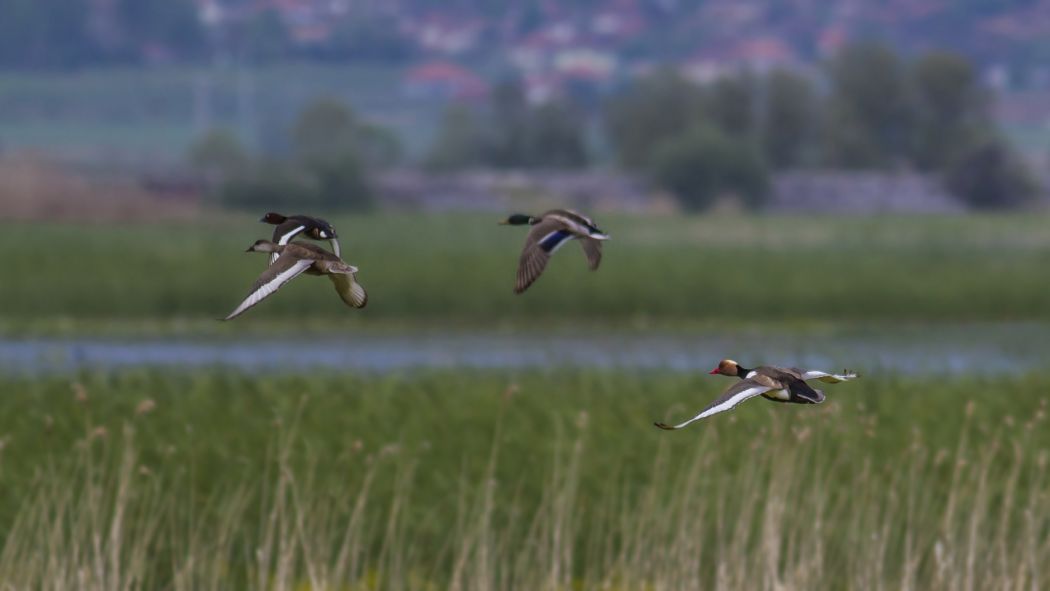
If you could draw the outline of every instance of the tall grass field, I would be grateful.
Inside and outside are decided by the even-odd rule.
[[[253,377],[217,372],[189,375],[144,371],[4,381],[0,401],[0,587],[6,589],[346,589],[1038,589],[1050,586],[1050,486],[1046,472],[1050,439],[1046,418],[1050,381],[1041,376],[1000,379],[867,377],[828,388],[829,400],[819,407],[754,402],[680,432],[660,432],[650,422],[688,417],[730,382],[725,377],[580,371],[520,374],[443,372],[363,377],[335,375]]]
[[[188,323],[213,330],[250,331],[269,325],[312,324],[328,331],[367,323],[491,327],[525,327],[569,323],[612,327],[725,323],[949,322],[1050,320],[1045,281],[1050,264],[1050,220],[1043,216],[889,218],[596,216],[610,235],[601,269],[591,273],[578,246],[570,243],[553,258],[546,272],[524,297],[511,292],[525,229],[495,224],[506,213],[437,215],[379,214],[331,218],[342,238],[344,259],[360,268],[359,279],[371,294],[367,309],[354,312],[341,303],[326,280],[308,277],[296,280],[225,329],[213,321],[235,308],[265,265],[265,256],[243,252],[256,238],[269,237],[273,227],[256,222],[257,214],[217,214],[193,224],[148,225],[64,224],[10,225],[0,235],[0,249],[20,255],[8,258],[0,294],[0,330],[36,330],[51,327],[105,329],[152,320],[173,325]]]

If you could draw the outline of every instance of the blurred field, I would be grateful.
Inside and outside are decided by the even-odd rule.
[[[1045,216],[836,218],[832,217],[645,217],[597,216],[611,236],[601,270],[589,273],[578,245],[569,245],[555,257],[544,276],[522,297],[510,292],[525,229],[497,226],[497,214],[449,214],[430,216],[390,213],[332,219],[341,234],[345,259],[361,268],[359,279],[369,290],[370,304],[363,312],[346,309],[323,278],[299,279],[234,323],[214,323],[238,303],[264,265],[263,256],[242,252],[256,238],[269,237],[271,227],[256,222],[256,215],[221,214],[195,224],[8,224],[0,237],[0,247],[10,254],[0,295],[0,326],[5,330],[118,330],[120,326],[193,326],[200,330],[247,331],[296,323],[298,328],[341,329],[363,324],[422,326],[546,327],[553,323],[590,324],[616,328],[715,323],[742,325],[747,323],[1044,321],[1050,319],[1045,272],[1050,266],[1050,224]]]
[[[0,383],[0,540],[0,579],[13,588],[77,589],[492,589],[876,589],[1037,589],[1050,585],[1045,565],[1050,563],[1046,409],[1050,380],[1034,377],[998,380],[871,377],[827,388],[829,400],[820,407],[753,403],[679,433],[659,432],[649,421],[688,417],[729,382],[721,377],[581,371],[519,375],[448,372],[379,377],[332,375],[256,378],[227,373],[184,375],[148,372],[84,375],[78,383],[56,378]]]
[[[321,96],[340,97],[349,101],[370,119],[402,131],[410,149],[419,150],[430,137],[441,108],[432,99],[402,96],[403,67],[304,63],[240,69],[220,67],[88,68],[74,73],[51,74],[8,72],[0,73],[0,123],[5,147],[41,149],[66,155],[118,155],[145,160],[181,161],[189,144],[210,126],[223,126],[240,130],[246,140],[268,143],[304,105]]]
[[[201,208],[195,200],[162,195],[149,191],[133,178],[101,178],[59,166],[45,158],[22,155],[0,158],[0,218],[10,223],[37,223],[43,220],[74,221],[80,223],[126,223],[161,220],[193,220],[199,217]]]

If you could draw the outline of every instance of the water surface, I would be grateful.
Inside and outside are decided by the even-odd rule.
[[[848,368],[864,373],[937,374],[998,374],[1029,371],[1043,367],[1050,354],[1050,326],[1037,324],[970,325],[810,331],[711,330],[689,333],[580,332],[536,333],[466,332],[382,333],[364,332],[345,337],[306,338],[295,336],[254,337],[244,340],[175,338],[98,339],[92,338],[0,338],[0,372],[20,374],[46,374],[139,367],[190,369],[214,367],[251,372],[296,372],[311,370],[384,372],[434,368],[520,369],[570,367],[585,368],[660,369],[678,371],[707,371],[723,357],[733,357],[745,365],[764,363],[801,366],[833,370]]]

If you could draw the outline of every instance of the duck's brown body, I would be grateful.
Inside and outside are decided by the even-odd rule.
[[[803,372],[795,368],[785,368],[773,366],[762,366],[749,370],[737,366],[737,374],[728,374],[773,388],[767,392],[760,394],[771,401],[804,404],[815,404],[823,402],[825,397],[822,391],[814,389],[807,384],[803,377]]]
[[[334,273],[354,273],[357,269],[349,265],[332,253],[315,245],[299,242],[294,242],[283,246],[279,245],[275,247],[274,252],[279,255],[288,253],[297,259],[306,259],[313,260],[313,264],[303,272],[312,275],[328,275]]]

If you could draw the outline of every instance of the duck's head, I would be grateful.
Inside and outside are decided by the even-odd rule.
[[[270,241],[260,239],[262,240],[258,240],[246,249],[246,252],[261,252],[272,253],[277,251],[277,245]]]
[[[725,359],[720,361],[717,367],[710,371],[709,374],[714,375],[723,375],[735,377],[739,377],[740,367],[736,361],[729,359]]]
[[[267,212],[260,220],[260,222],[276,225],[283,223],[287,218],[287,217],[281,214],[274,212]]]
[[[539,222],[538,218],[524,214],[517,213],[509,216],[498,223],[502,225],[531,225]]]

